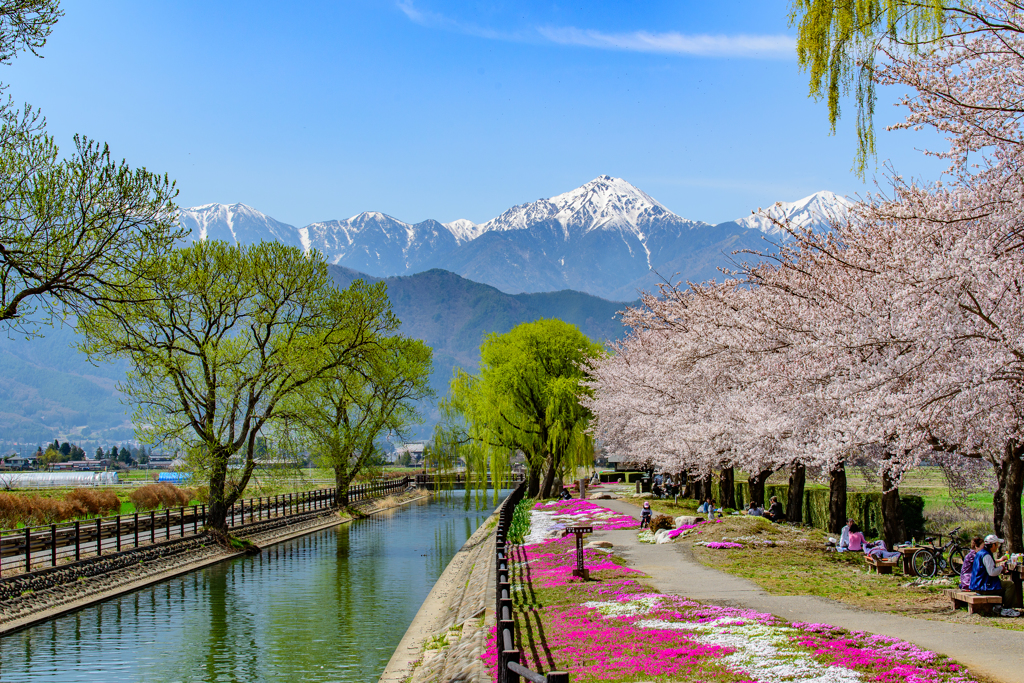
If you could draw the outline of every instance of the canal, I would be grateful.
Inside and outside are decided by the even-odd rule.
[[[427,594],[454,554],[490,513],[463,509],[463,492],[453,492],[451,503],[422,501],[270,547],[256,556],[229,561],[93,606],[0,639],[0,679],[5,683],[50,681],[73,682],[144,681],[148,683],[334,681],[349,683],[376,681]]]

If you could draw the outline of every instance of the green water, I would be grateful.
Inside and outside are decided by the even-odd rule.
[[[11,683],[22,681],[101,682],[140,681],[159,683],[218,681],[243,683],[318,681],[376,681],[422,602],[450,559],[488,514],[463,510],[459,491],[452,505],[420,502],[271,547],[258,556],[230,561],[109,601],[0,639],[0,681]]]

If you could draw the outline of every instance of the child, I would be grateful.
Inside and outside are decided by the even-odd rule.
[[[649,527],[651,522],[652,514],[652,510],[649,502],[645,501],[643,505],[642,515],[640,525],[641,529]]]

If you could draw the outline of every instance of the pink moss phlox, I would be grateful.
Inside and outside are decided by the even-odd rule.
[[[743,548],[742,544],[730,542],[710,542],[706,544],[706,547],[714,549],[734,549]]]

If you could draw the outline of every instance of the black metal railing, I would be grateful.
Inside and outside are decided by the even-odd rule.
[[[506,537],[516,505],[522,500],[526,490],[525,480],[504,500],[500,507],[495,539],[496,593],[496,643],[498,655],[498,683],[519,683],[521,677],[534,683],[568,683],[569,677],[568,672],[550,671],[545,675],[539,674],[522,665],[521,661],[521,653],[515,642],[515,623],[513,617],[513,604],[510,577],[510,566],[506,543]]]
[[[130,514],[26,527],[0,531],[0,577],[12,572],[28,572],[56,567],[63,561],[78,561],[85,557],[114,553],[140,546],[203,533],[208,512],[206,503],[190,506],[152,510]],[[332,507],[336,498],[336,489],[330,488],[238,500],[229,510],[227,516],[228,529],[264,521],[314,512]],[[350,503],[382,496],[407,488],[412,479],[403,476],[348,487],[348,498]]]

